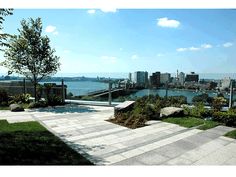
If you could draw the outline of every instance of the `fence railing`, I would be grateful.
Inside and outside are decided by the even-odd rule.
[[[8,94],[8,95],[13,96],[20,94],[30,94],[32,97],[34,94],[34,88],[31,82],[18,81],[12,82],[0,82],[0,89],[4,89]],[[65,99],[65,95],[67,95],[67,88],[62,86],[63,85],[55,85],[57,86],[52,86],[50,89],[50,94],[53,94],[57,96],[62,97],[63,101]],[[46,88],[44,87],[42,87],[42,98],[45,98],[46,94]],[[63,92],[64,89],[64,94]]]

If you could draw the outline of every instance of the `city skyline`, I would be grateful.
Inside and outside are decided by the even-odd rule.
[[[4,26],[4,32],[12,34],[17,34],[17,28],[20,28],[20,20],[24,19],[41,17],[43,24],[43,31],[44,35],[48,35],[51,40],[52,47],[56,49],[56,55],[60,56],[61,66],[61,70],[57,75],[69,73],[106,73],[113,72],[126,73],[138,71],[147,71],[150,73],[158,71],[163,72],[175,73],[177,69],[186,73],[193,71],[197,73],[235,73],[234,67],[236,63],[234,52],[236,48],[234,44],[236,40],[236,26],[233,22],[236,16],[236,10],[186,10],[132,9],[75,9],[71,10],[57,9],[35,9],[33,10],[15,9],[12,16],[7,17]],[[1,67],[1,73],[8,71]],[[0,61],[3,61],[2,52],[0,56]]]

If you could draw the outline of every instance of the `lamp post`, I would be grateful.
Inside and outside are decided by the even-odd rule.
[[[230,91],[229,104],[229,108],[232,108],[233,104],[233,90],[234,84],[234,80],[231,80],[230,83]]]
[[[112,98],[111,92],[112,84],[110,78],[109,80],[109,93],[108,100],[109,106],[111,106],[111,102]]]
[[[166,83],[166,92],[165,97],[167,100],[168,94],[168,80]]]

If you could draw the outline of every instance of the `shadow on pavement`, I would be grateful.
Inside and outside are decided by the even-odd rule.
[[[104,165],[108,162],[106,161],[102,158],[97,156],[91,155],[85,152],[87,151],[91,151],[91,150],[99,148],[99,149],[103,149],[104,147],[102,145],[94,146],[90,146],[90,147],[85,145],[75,144],[75,143],[64,140],[64,143],[65,141],[68,146],[69,144],[69,146],[80,154],[91,162],[96,165]]]
[[[98,111],[92,108],[87,106],[77,105],[66,105],[64,106],[60,106],[50,107],[34,109],[30,110],[30,112],[42,112],[59,113],[81,113],[96,112]]]

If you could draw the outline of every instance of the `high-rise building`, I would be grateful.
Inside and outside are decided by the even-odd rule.
[[[221,80],[221,85],[220,89],[223,90],[225,90],[227,88],[228,89],[230,87],[231,79],[232,78],[228,77]]]
[[[153,87],[159,87],[160,85],[160,81],[161,73],[159,72],[154,72],[156,73],[152,73],[152,75],[150,77],[150,85]]]
[[[181,72],[180,72],[178,77],[180,78],[178,79],[180,84],[183,85],[184,85],[185,79],[185,73]]]
[[[132,73],[129,73],[128,78],[129,81],[132,81]]]
[[[196,72],[191,72],[190,74],[186,74],[185,81],[188,82],[198,82],[199,80],[199,75],[197,74],[194,73]]]
[[[167,84],[165,83],[170,82],[170,80],[171,74],[169,73],[161,73],[160,76],[160,83],[163,84]]]
[[[138,71],[134,72],[134,82],[137,87],[147,87],[148,83],[148,72],[146,71]]]

